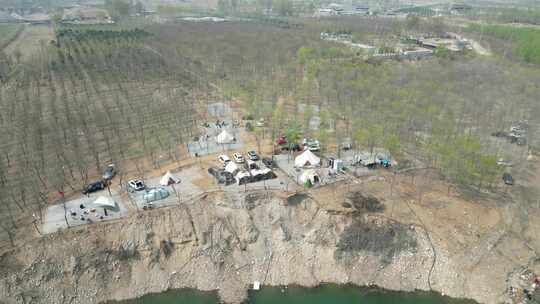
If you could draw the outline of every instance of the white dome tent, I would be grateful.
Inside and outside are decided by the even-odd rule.
[[[296,168],[297,167],[301,167],[318,166],[320,165],[320,158],[316,156],[312,151],[307,150],[303,152],[303,153],[296,157],[294,163]]]
[[[227,144],[235,142],[235,137],[225,130],[223,130],[216,138],[216,142],[219,144]]]
[[[111,198],[104,196],[99,196],[93,203],[94,206],[97,207],[112,210],[116,210],[118,207],[115,201]]]
[[[160,184],[163,186],[167,186],[180,183],[180,179],[172,174],[170,171],[167,171],[160,180]]]

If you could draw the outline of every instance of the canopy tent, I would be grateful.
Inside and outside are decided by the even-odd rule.
[[[226,171],[234,175],[239,169],[238,165],[233,162],[228,162],[226,166],[225,167],[225,171]]]
[[[299,179],[302,184],[306,184],[308,181],[312,184],[310,185],[314,185],[320,182],[321,180],[319,175],[316,170],[311,169],[309,170],[305,170],[299,178]]]
[[[237,182],[238,185],[246,184],[250,182],[251,180],[251,175],[247,172],[240,172],[236,174],[235,178]]]
[[[231,143],[235,141],[235,137],[225,130],[223,130],[216,138],[216,142],[219,144],[226,144]]]
[[[252,177],[254,181],[259,181],[265,179],[265,172],[263,170],[255,169],[250,171]]]
[[[115,201],[112,198],[104,196],[99,196],[93,203],[94,206],[97,207],[109,209],[117,209],[117,205]]]
[[[296,167],[316,166],[320,165],[320,158],[315,155],[314,153],[309,150],[307,150],[295,158],[295,167]]]
[[[160,179],[160,185],[164,186],[168,186],[174,184],[180,183],[180,179],[175,176],[169,171],[168,170],[164,176]]]
[[[273,171],[267,168],[262,168],[264,169],[254,169],[250,171],[253,181],[258,181],[276,178],[277,177]]]

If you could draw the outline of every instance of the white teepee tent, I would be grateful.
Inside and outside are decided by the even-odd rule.
[[[160,184],[164,186],[180,183],[180,179],[175,176],[169,171],[167,171],[162,177],[160,180]]]
[[[233,138],[235,137],[225,130],[223,130],[216,138],[216,142],[219,144],[228,144],[234,142],[235,138]]]
[[[316,166],[320,165],[320,158],[315,155],[315,154],[308,150],[307,150],[303,152],[303,153],[296,157],[294,163],[295,163],[295,167]]]

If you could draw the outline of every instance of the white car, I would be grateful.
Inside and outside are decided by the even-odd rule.
[[[497,161],[497,165],[501,166],[505,166],[510,167],[512,166],[512,163],[511,162],[506,160],[503,158],[499,158]]]
[[[224,166],[229,162],[231,161],[229,157],[226,155],[219,155],[218,157],[218,161],[224,165]]]
[[[143,181],[136,179],[137,180],[132,180],[128,181],[128,191],[132,192],[136,191],[140,191],[145,189],[146,187]]]
[[[243,163],[245,161],[243,156],[241,156],[243,155],[239,153],[235,153],[234,152],[233,157],[236,163]]]
[[[303,142],[304,150],[309,150],[313,152],[321,150],[320,149],[320,143],[318,140],[310,139],[304,139]]]

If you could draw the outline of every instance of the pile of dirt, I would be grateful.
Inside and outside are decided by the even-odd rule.
[[[346,261],[365,253],[377,255],[381,257],[383,263],[390,263],[394,256],[403,251],[415,251],[417,244],[414,234],[409,231],[408,226],[397,222],[378,219],[370,219],[366,217],[362,217],[354,220],[343,232],[340,237],[335,254],[335,259]]]

